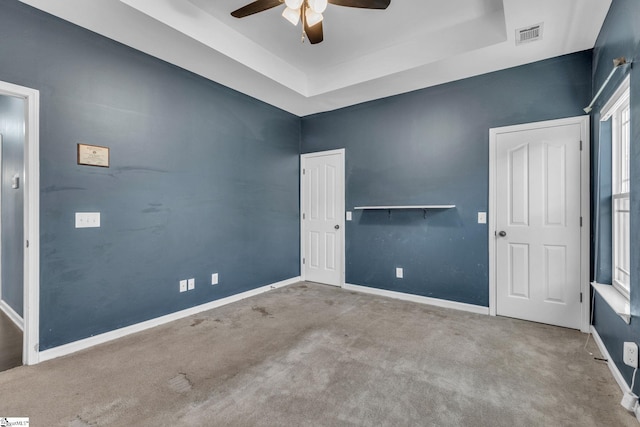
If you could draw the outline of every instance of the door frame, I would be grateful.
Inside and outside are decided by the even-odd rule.
[[[345,154],[346,150],[343,148],[339,149],[325,151],[308,153],[300,155],[299,185],[300,185],[300,210],[299,214],[300,222],[300,272],[301,280],[305,281],[306,277],[305,264],[303,263],[305,243],[303,212],[304,189],[303,180],[303,172],[305,168],[306,159],[338,154],[341,158],[340,173],[343,177],[342,181],[343,189],[342,193],[344,198],[343,205],[344,209],[341,215],[342,241],[340,249],[342,253],[340,260],[340,280],[338,286],[342,288],[345,283],[346,249],[346,231],[345,226],[346,196]]]
[[[497,191],[496,187],[497,159],[497,138],[500,134],[551,127],[580,124],[581,142],[581,150],[580,173],[581,177],[580,206],[582,221],[580,251],[580,287],[582,295],[580,330],[585,333],[589,333],[590,295],[589,279],[590,263],[590,135],[590,115],[583,115],[569,118],[537,122],[494,128],[489,129],[489,224],[488,231],[489,253],[489,314],[495,317],[497,312],[496,251],[496,221]]]
[[[0,304],[2,304],[2,255],[3,251],[1,241],[2,243],[2,220],[1,216],[2,210],[2,205],[3,193],[0,185]],[[3,169],[3,136],[4,135],[0,134],[0,179],[2,179]],[[23,331],[25,326],[22,326]]]
[[[40,240],[39,207],[40,183],[39,140],[39,121],[40,99],[38,90],[0,81],[0,95],[12,96],[25,100],[25,117],[24,166],[23,175],[24,195],[23,222],[25,243],[23,261],[24,278],[23,285],[24,296],[23,315],[24,326],[23,331],[23,364],[30,365],[39,363],[39,307],[40,285]]]

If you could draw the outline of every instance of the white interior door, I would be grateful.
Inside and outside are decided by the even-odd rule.
[[[496,314],[577,329],[581,327],[581,124],[569,124],[517,131],[500,133],[495,136],[495,254]]]
[[[301,193],[302,207],[301,211],[302,237],[302,275],[305,280],[337,286],[342,286],[344,275],[344,149],[325,152],[302,155],[301,168]]]

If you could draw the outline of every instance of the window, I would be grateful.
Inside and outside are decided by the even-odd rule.
[[[630,114],[629,91],[629,78],[627,78],[609,102],[603,111],[602,120],[612,119],[612,229],[612,283],[620,292],[629,297],[630,293],[630,172]]]

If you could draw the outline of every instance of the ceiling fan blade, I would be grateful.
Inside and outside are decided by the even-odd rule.
[[[323,30],[322,21],[313,26],[309,27],[305,21],[305,26],[304,30],[310,43],[315,44],[319,43],[323,41]]]
[[[257,13],[267,10],[280,5],[283,3],[283,0],[257,0],[249,4],[232,12],[231,15],[237,18],[241,18]]]
[[[391,0],[328,0],[329,3],[334,5],[350,7],[358,8],[373,9],[386,9],[390,4]]]

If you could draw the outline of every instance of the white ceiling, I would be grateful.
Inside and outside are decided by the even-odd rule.
[[[301,28],[293,26],[281,17],[284,5],[241,19],[231,17],[230,12],[252,1],[244,0],[20,0],[30,5],[300,116],[321,112],[587,49],[592,48],[612,0],[392,0],[388,10],[368,10],[329,5],[324,14],[324,42],[316,45],[301,42]],[[515,30],[544,22],[543,40],[515,46]]]

